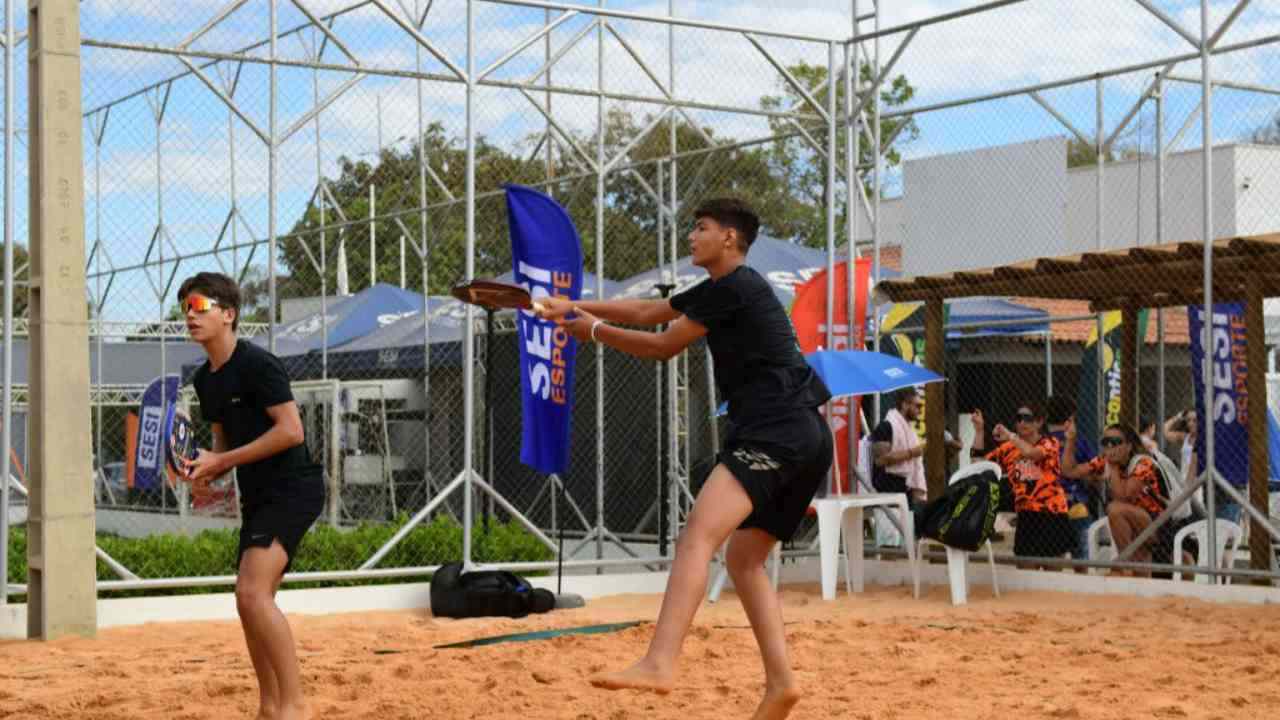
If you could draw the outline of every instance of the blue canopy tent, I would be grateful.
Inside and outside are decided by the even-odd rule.
[[[282,356],[297,355],[320,350],[325,346],[332,348],[339,347],[391,323],[409,314],[420,312],[423,306],[423,298],[421,294],[384,283],[378,283],[355,294],[337,301],[327,307],[323,316],[318,312],[279,327],[276,332],[276,354]],[[263,347],[267,344],[267,337],[261,336],[252,340]]]
[[[357,372],[362,376],[400,376],[420,374],[424,370],[427,329],[421,314],[421,295],[415,309],[329,353],[330,375],[341,377],[348,372]],[[432,367],[443,365],[458,366],[461,362],[461,341],[467,305],[449,296],[432,296],[430,300],[429,314],[431,351]],[[584,273],[583,296],[590,299],[595,293],[595,275]],[[616,291],[617,284],[606,279],[604,286],[606,297]],[[509,272],[496,279],[510,283],[513,274]],[[484,318],[484,311],[477,309],[474,316],[478,319]]]
[[[821,250],[760,235],[752,245],[747,257],[747,264],[758,271],[769,281],[785,308],[790,308],[793,301],[795,285],[805,281],[826,267],[826,252]],[[606,297],[633,299],[657,297],[656,284],[672,282],[677,285],[675,292],[679,292],[707,278],[705,270],[692,265],[690,256],[686,255],[676,261],[676,280],[670,280],[670,266],[666,265],[639,273],[618,283],[616,292]]]
[[[1010,323],[993,326],[948,329],[946,336],[948,340],[983,337],[1034,334],[1043,334],[1049,331],[1048,314],[1045,310],[1027,307],[1002,298],[975,297],[951,299],[945,303],[948,325],[975,325],[981,323]],[[885,330],[885,334],[903,334],[901,327],[911,334],[923,334],[923,304],[915,304],[917,308],[892,328]],[[898,307],[891,304],[880,307],[881,322]],[[881,276],[887,278],[890,274],[886,273]]]

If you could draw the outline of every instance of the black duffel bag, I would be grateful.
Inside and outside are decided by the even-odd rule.
[[[547,590],[532,587],[526,580],[508,571],[482,571],[464,572],[462,563],[451,563],[442,567],[433,575],[430,589],[432,614],[439,617],[463,618],[496,616],[518,618],[534,613],[544,613],[554,609],[556,602],[555,595]]]

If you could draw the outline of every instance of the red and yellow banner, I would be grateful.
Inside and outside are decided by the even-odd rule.
[[[835,265],[834,282],[834,307],[832,313],[832,346],[827,348],[827,270],[822,270],[804,283],[796,286],[791,315],[801,352],[807,355],[821,349],[843,350],[851,348],[860,350],[865,348],[865,337],[870,259],[860,259],[855,262],[853,323],[854,337],[850,337],[849,281],[848,262]],[[829,421],[834,435],[838,467],[839,486],[837,492],[848,492],[850,487],[846,477],[850,465],[851,447],[857,447],[853,439],[861,436],[857,398],[843,397],[831,401],[832,413]]]

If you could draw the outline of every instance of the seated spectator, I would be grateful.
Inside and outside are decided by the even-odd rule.
[[[927,488],[922,457],[925,449],[925,442],[919,439],[913,426],[920,416],[921,401],[915,388],[905,388],[894,393],[895,405],[887,414],[885,418],[873,431],[871,436],[873,469],[872,474],[872,483],[877,492],[907,494],[909,504],[913,507],[926,501]]]
[[[1070,478],[1087,479],[1105,485],[1112,499],[1107,505],[1107,516],[1114,545],[1118,553],[1133,542],[1169,504],[1170,496],[1168,485],[1158,464],[1145,450],[1142,438],[1131,426],[1116,422],[1106,428],[1100,441],[1102,454],[1086,463],[1076,463],[1075,458],[1068,456],[1063,463],[1063,475]],[[1178,524],[1170,520],[1147,542],[1133,553],[1132,560],[1139,563],[1170,563],[1172,543]],[[1069,422],[1066,431],[1067,442],[1074,443],[1076,436],[1075,422]],[[1184,553],[1184,561],[1190,563],[1190,557]]]
[[[920,416],[921,402],[918,391],[913,388],[905,388],[894,393],[895,407],[888,412],[884,420],[871,433],[872,483],[877,492],[907,494],[910,507],[923,504],[927,499],[927,487],[923,463],[926,441],[920,439],[914,427]],[[944,441],[948,450],[954,451],[963,446],[944,431]]]
[[[992,429],[992,437],[999,445],[984,457],[999,464],[1013,494],[1016,523],[1014,553],[1020,557],[1058,557],[1073,550],[1077,544],[1068,517],[1067,496],[1059,478],[1060,446],[1056,439],[1042,432],[1045,422],[1045,412],[1038,403],[1027,402],[1019,405],[1015,422],[1016,432],[1008,430],[1002,423]],[[985,446],[985,420],[981,411],[973,411],[975,438],[972,453],[980,455]]]

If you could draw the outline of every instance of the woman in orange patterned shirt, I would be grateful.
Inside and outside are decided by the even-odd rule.
[[[1107,507],[1107,517],[1114,546],[1118,551],[1128,546],[1165,508],[1169,501],[1168,487],[1155,461],[1144,453],[1145,447],[1140,435],[1131,427],[1122,423],[1107,425],[1100,442],[1102,454],[1087,463],[1077,464],[1073,456],[1063,459],[1063,476],[1105,483],[1111,499]],[[1154,561],[1170,563],[1174,525],[1171,521],[1162,526],[1156,535],[1133,553],[1132,562],[1145,563]],[[1070,422],[1065,429],[1067,443],[1074,443],[1076,434],[1074,422]]]
[[[1000,423],[992,429],[992,438],[1000,444],[985,457],[1000,465],[1013,494],[1015,511],[1017,515],[1014,548],[1015,555],[1022,557],[1059,557],[1075,548],[1076,542],[1068,517],[1068,506],[1065,490],[1060,482],[1060,445],[1056,438],[1043,434],[1045,412],[1039,403],[1026,402],[1019,405],[1015,422],[1016,432],[1012,432]],[[975,431],[974,451],[985,448],[984,419],[980,411],[974,411],[973,416]]]

